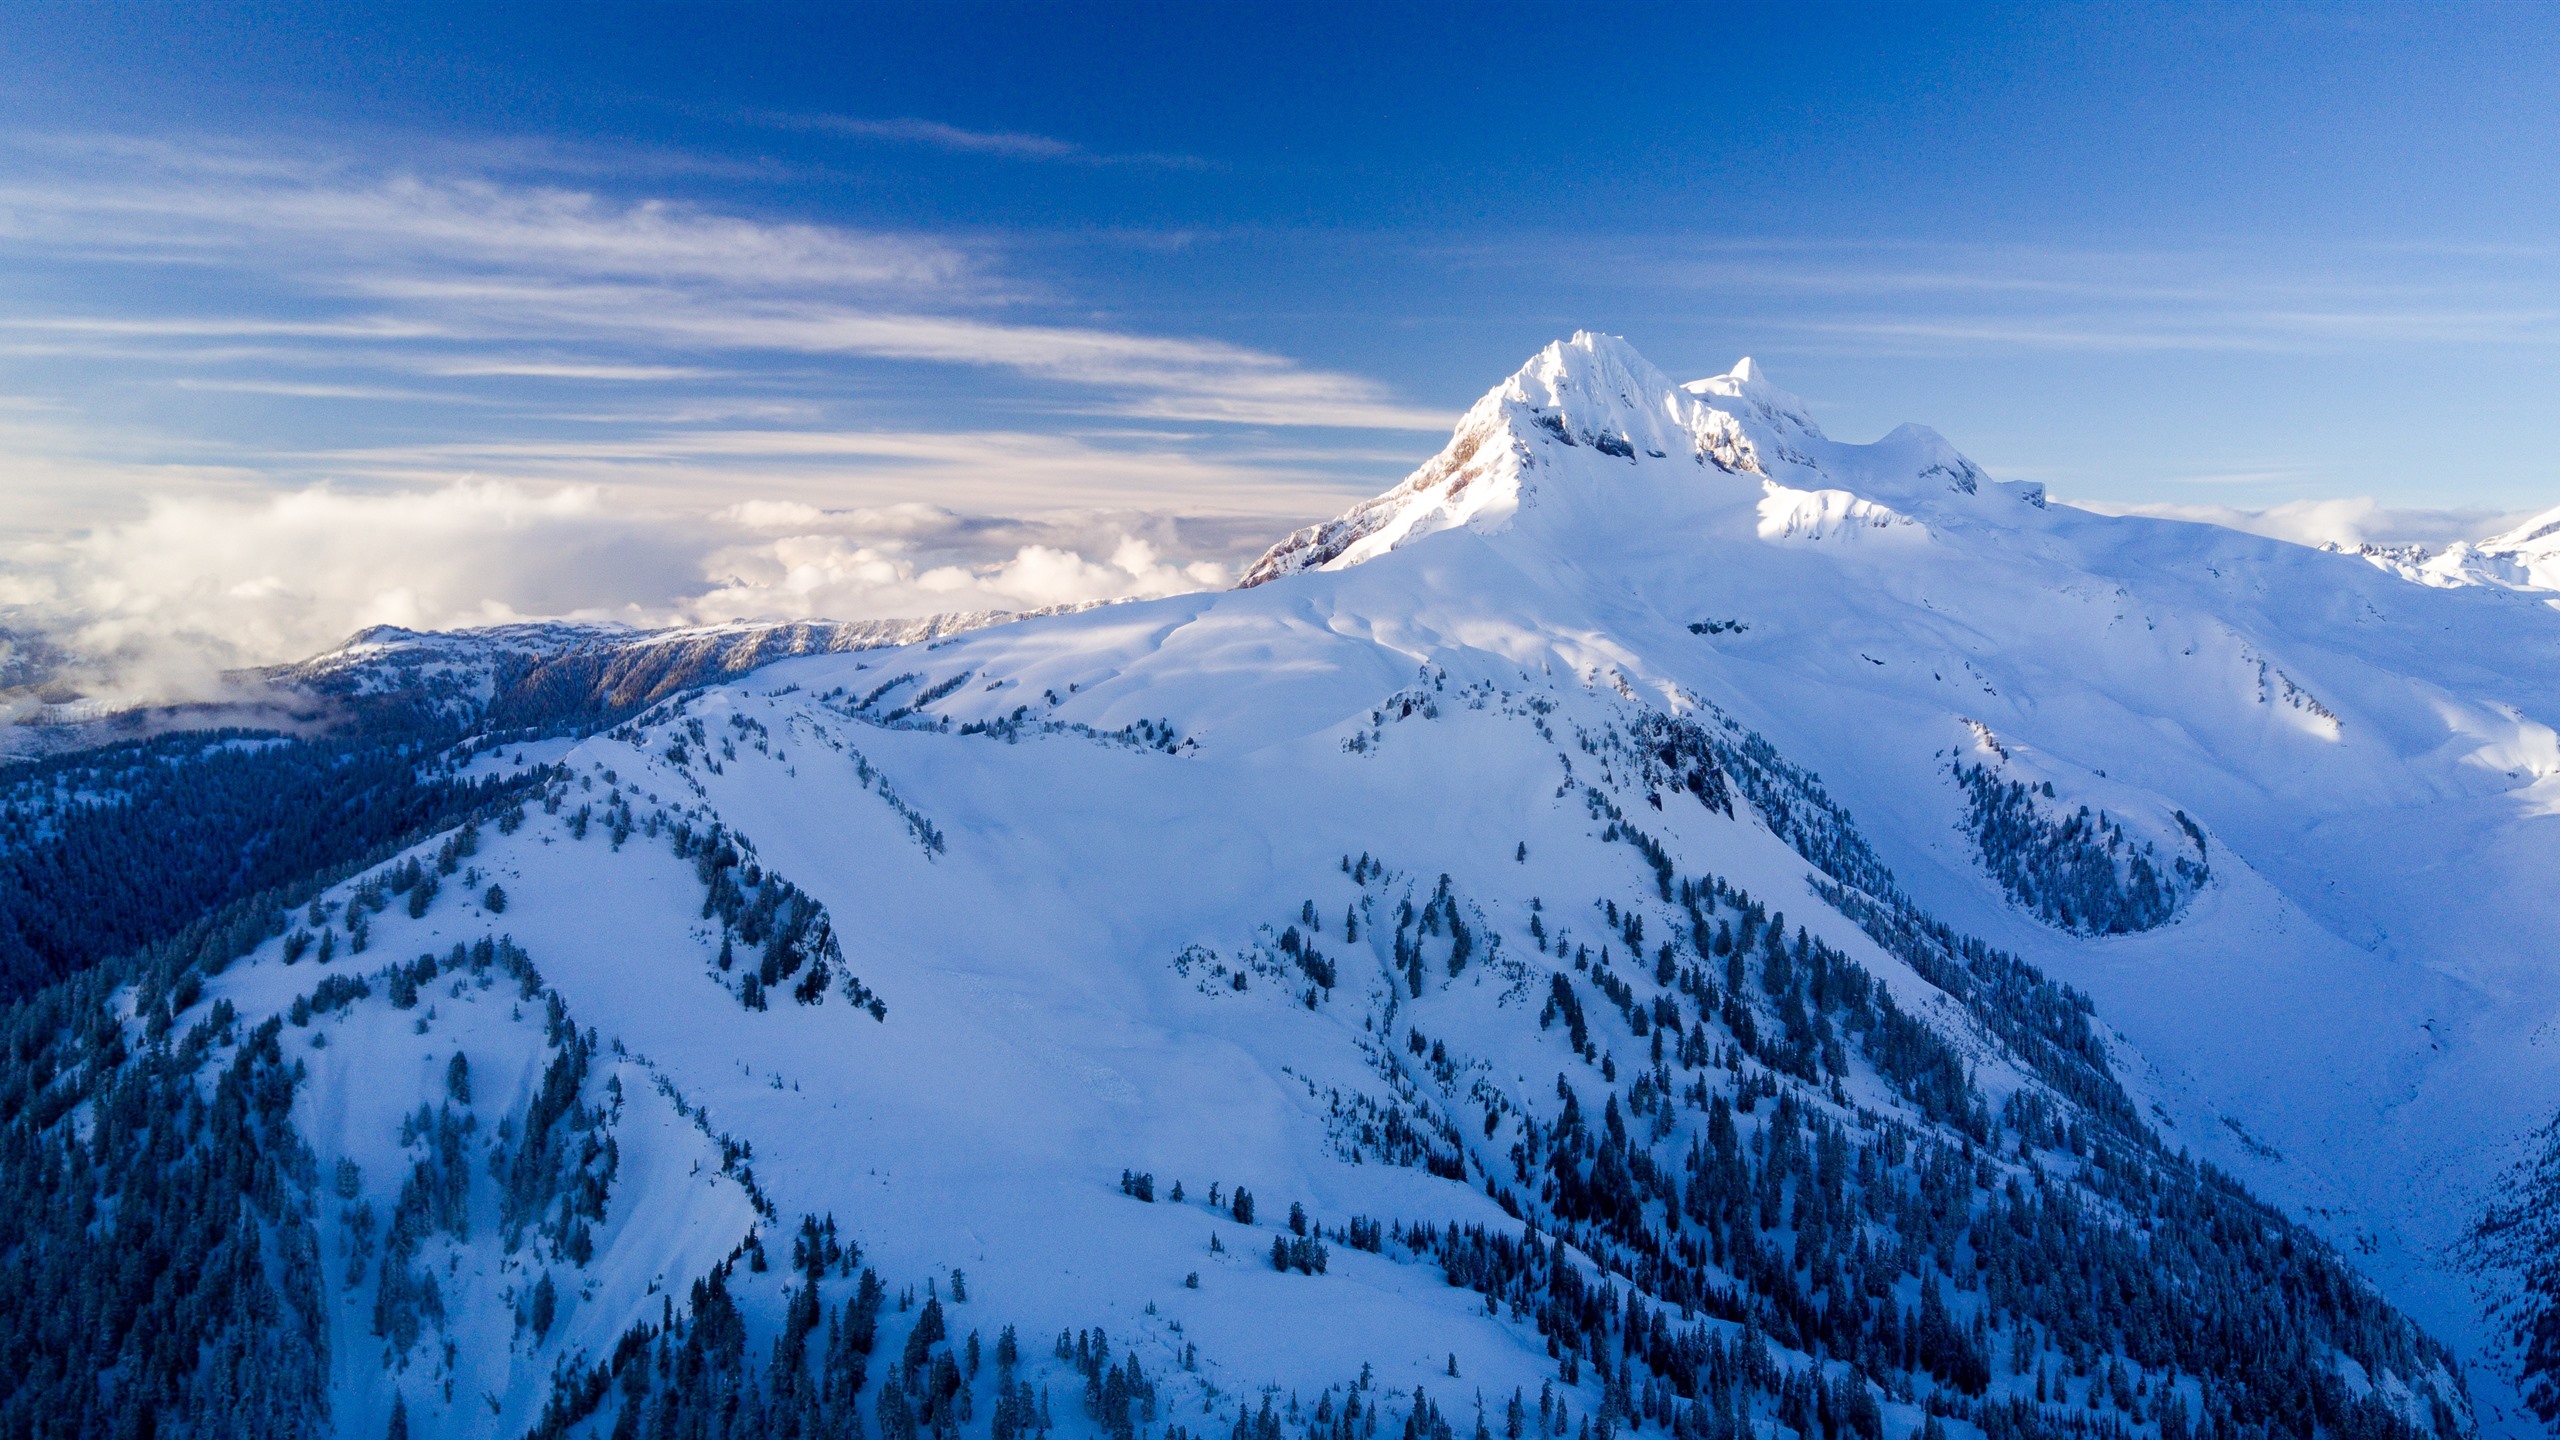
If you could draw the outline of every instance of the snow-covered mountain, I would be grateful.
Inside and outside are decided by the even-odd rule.
[[[2480,541],[2462,541],[2439,548],[2416,545],[2386,546],[2368,544],[2351,550],[2378,566],[2417,583],[2443,587],[2481,585],[2528,592],[2560,591],[2560,508],[2554,508]]]
[[[917,618],[864,621],[737,622],[713,626],[640,629],[608,624],[529,623],[427,634],[384,625],[361,631],[337,649],[305,661],[256,671],[256,681],[269,690],[322,701],[389,698],[460,722],[503,730],[547,726],[566,720],[616,717],[677,692],[743,674],[785,658],[926,643],[1021,617],[1011,612],[957,612]]]
[[[1615,338],[1554,344],[1470,409],[1447,447],[1391,492],[1275,545],[1237,589],[1023,620],[881,650],[818,646],[729,680],[699,666],[574,745],[482,749],[471,773],[530,777],[480,819],[262,901],[12,1012],[11,1162],[69,1194],[186,1147],[141,1124],[76,1142],[82,1103],[202,1084],[227,1128],[201,1141],[244,1305],[204,1342],[220,1364],[117,1372],[204,1413],[361,1435],[520,1433],[973,1433],[1139,1436],[1604,1435],[2537,1434],[2516,1327],[2543,1313],[2527,1279],[2535,1132],[2560,1105],[2553,1049],[2560,615],[2481,587],[2423,587],[2361,560],[2196,525],[2092,516],[1991,478],[1927,429],[1843,444],[1753,367],[1679,386]]]
[[[1247,588],[1301,570],[1352,565],[1432,533],[1460,525],[1499,530],[1524,506],[1594,504],[1606,510],[1649,480],[1619,481],[1605,462],[1613,460],[1642,475],[1687,474],[1683,466],[1813,491],[1821,496],[1808,510],[1790,498],[1767,516],[1783,535],[1812,534],[1834,527],[1911,524],[1887,504],[1925,510],[1961,498],[1997,506],[2045,503],[2040,485],[1995,485],[1932,430],[1908,425],[1873,445],[1843,445],[1825,438],[1803,402],[1768,383],[1748,358],[1728,374],[1676,387],[1622,341],[1585,334],[1548,349],[1466,412],[1447,447],[1401,485],[1335,519],[1293,534],[1247,571]],[[1605,513],[1585,519],[1611,524]]]
[[[226,672],[218,699],[116,708],[86,698],[64,677],[79,673],[80,661],[37,637],[0,633],[0,718],[0,759],[66,754],[173,732],[246,727],[329,734],[425,726],[508,731],[614,719],[661,698],[790,657],[923,643],[1022,617],[1018,612],[950,612],[931,616],[863,621],[771,621],[647,629],[597,622],[522,622],[446,632],[419,632],[388,625],[365,628],[332,650],[296,662]]]

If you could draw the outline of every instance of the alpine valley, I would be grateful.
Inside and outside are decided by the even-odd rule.
[[[644,633],[562,625],[426,636],[386,630],[262,679],[258,707],[43,727],[47,752],[1,769],[0,1435],[816,1437],[1168,1440],[1612,1440],[2528,1436],[2560,1417],[2560,688],[2550,517],[2452,552],[2333,553],[2190,523],[2096,516],[1991,477],[1926,428],[1844,444],[1754,368],[1676,385],[1616,338],[1577,334],[1493,388],[1403,485],[1274,545],[1236,589],[1037,616]]]

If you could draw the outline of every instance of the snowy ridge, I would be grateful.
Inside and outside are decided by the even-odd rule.
[[[644,629],[609,623],[527,622],[444,632],[419,632],[388,625],[367,628],[333,649],[303,661],[227,673],[228,700],[116,709],[78,698],[26,705],[62,688],[58,682],[31,684],[18,695],[0,686],[0,717],[17,708],[15,723],[0,723],[0,759],[66,754],[173,731],[236,727],[313,734],[410,728],[490,727],[510,731],[607,722],[670,695],[794,656],[926,643],[1034,614],[1069,613],[1083,605],[1031,612],[964,612],[864,621],[741,621],[718,625]],[[0,634],[0,664],[14,654],[49,677],[73,658],[39,644],[13,651]]]
[[[976,628],[1023,618],[1014,612],[958,612],[912,619],[764,622],[643,630],[617,625],[534,623],[425,634],[382,625],[360,633],[340,648],[308,661],[261,672],[267,684],[324,695],[365,696],[438,694],[459,718],[478,719],[500,711],[499,724],[540,722],[528,709],[573,705],[598,714],[625,713],[674,693],[795,656],[934,642]]]

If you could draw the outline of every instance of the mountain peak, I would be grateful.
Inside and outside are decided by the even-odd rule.
[[[1734,422],[1699,405],[1621,337],[1587,329],[1546,346],[1469,409],[1443,450],[1396,487],[1338,517],[1288,535],[1250,567],[1240,584],[1246,588],[1301,571],[1354,564],[1426,534],[1464,525],[1500,526],[1518,511],[1525,472],[1545,468],[1586,469],[1594,461],[1615,468],[1675,457],[1728,470],[1757,468]]]
[[[1770,383],[1763,368],[1751,356],[1740,359],[1727,373],[1694,381],[1682,387],[1687,393],[1709,401],[1727,400],[1740,402],[1748,417],[1806,438],[1823,438],[1823,433],[1803,399]]]
[[[1327,521],[1295,532],[1261,556],[1240,582],[1248,588],[1299,571],[1351,566],[1432,533],[1464,526],[1486,533],[1505,530],[1541,496],[1551,504],[1540,533],[1552,533],[1554,514],[1576,509],[1617,525],[1637,495],[1684,498],[1673,502],[1758,499],[1763,486],[1804,493],[1845,492],[1898,507],[1960,505],[1969,514],[1993,492],[1982,472],[1933,431],[1907,426],[1873,445],[1842,444],[1826,437],[1803,399],[1771,384],[1759,364],[1746,356],[1724,374],[1676,385],[1621,337],[1584,329],[1546,346],[1469,409],[1443,450],[1396,487]],[[2003,486],[1995,493],[2041,507],[2040,487]]]
[[[1550,355],[1577,352],[1598,359],[1604,358],[1615,363],[1650,369],[1650,363],[1624,337],[1607,332],[1587,329],[1577,329],[1569,338],[1550,343],[1542,353]]]
[[[1677,390],[1670,380],[1621,337],[1583,329],[1567,340],[1550,343],[1495,392],[1507,392],[1536,411],[1567,413],[1591,434],[1614,429],[1622,435],[1641,416],[1665,414]]]

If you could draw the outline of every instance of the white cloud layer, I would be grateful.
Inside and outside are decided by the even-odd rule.
[[[2434,547],[2493,534],[2522,517],[2486,508],[2387,507],[2371,497],[2299,500],[2260,509],[2193,503],[2122,503],[2086,500],[2068,501],[2078,508],[2109,515],[2137,515],[2210,524],[2306,545],[2422,545]]]
[[[0,569],[0,625],[49,637],[88,662],[76,681],[106,700],[193,698],[218,693],[222,670],[304,658],[374,623],[438,629],[549,617],[615,620],[645,626],[738,619],[860,618],[1028,608],[1168,594],[1229,584],[1239,547],[1253,543],[1245,527],[1086,511],[1015,517],[970,516],[920,504],[840,512],[789,500],[749,500],[712,513],[615,505],[593,485],[540,490],[502,481],[363,494],[319,485],[282,494],[159,499],[132,521],[98,528],[73,540],[22,546]]]

